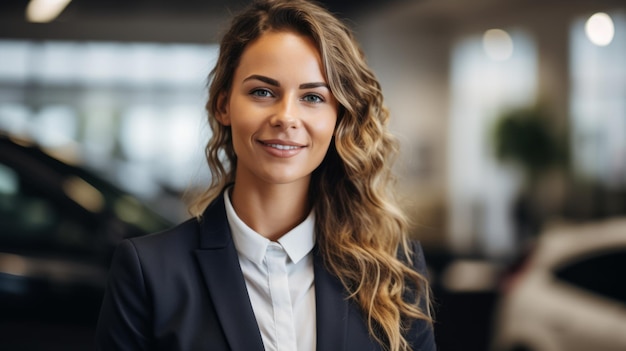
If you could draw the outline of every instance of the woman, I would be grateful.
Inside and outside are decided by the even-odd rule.
[[[391,159],[397,145],[387,130],[388,111],[383,107],[380,87],[348,29],[325,10],[305,0],[256,1],[234,19],[222,42],[216,67],[212,70],[207,110],[213,135],[205,150],[213,176],[210,187],[191,208],[196,217],[166,232],[123,241],[115,253],[97,330],[97,346],[104,350],[347,350],[435,350],[433,331],[428,306],[428,288],[421,248],[407,239],[407,221],[389,194]]]

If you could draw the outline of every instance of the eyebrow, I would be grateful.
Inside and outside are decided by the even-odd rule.
[[[254,80],[258,80],[264,82],[268,84],[276,87],[280,87],[280,83],[276,80],[265,76],[259,75],[252,75],[244,79],[244,81]],[[304,83],[299,86],[299,89],[310,89],[322,87],[329,89],[329,85],[324,82],[312,82],[310,83]]]

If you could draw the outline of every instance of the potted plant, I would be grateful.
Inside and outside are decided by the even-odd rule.
[[[568,153],[567,140],[559,134],[554,126],[554,119],[542,105],[531,106],[506,110],[496,121],[493,130],[493,144],[496,158],[501,162],[512,164],[520,168],[524,175],[524,181],[514,207],[514,215],[519,239],[523,240],[538,234],[546,217],[554,213],[561,206],[565,185],[564,175],[568,162]]]

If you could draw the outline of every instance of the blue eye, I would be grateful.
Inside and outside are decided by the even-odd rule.
[[[314,94],[309,94],[305,96],[304,96],[302,100],[303,100],[306,102],[315,103],[319,103],[324,102],[323,98],[318,95]]]
[[[256,89],[252,91],[251,90],[250,95],[257,97],[272,97],[273,95],[270,90],[264,89]]]

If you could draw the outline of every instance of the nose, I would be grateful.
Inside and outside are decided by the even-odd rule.
[[[287,95],[281,99],[277,104],[277,108],[270,121],[270,122],[273,127],[277,127],[285,129],[296,128],[299,126],[299,120],[297,117],[297,101]]]

